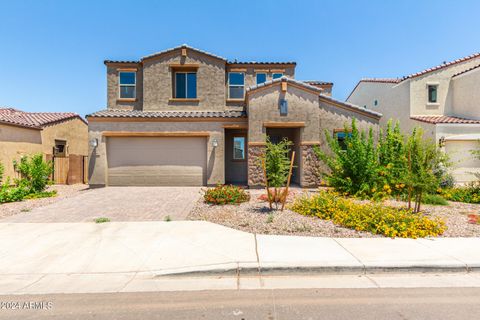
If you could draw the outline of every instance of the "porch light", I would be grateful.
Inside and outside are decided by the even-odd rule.
[[[445,138],[443,135],[439,140],[439,147],[441,148],[445,146]]]
[[[96,148],[98,145],[98,140],[95,138],[90,140],[90,145],[92,148]]]
[[[212,145],[215,149],[218,145],[218,141],[215,137],[212,141]]]

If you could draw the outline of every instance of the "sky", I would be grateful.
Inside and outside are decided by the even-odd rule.
[[[100,1],[0,0],[0,106],[8,106],[27,111],[72,111],[84,115],[106,108],[106,70],[103,60],[137,60],[146,55],[186,43],[191,46],[216,54],[231,60],[280,61],[297,61],[296,79],[330,81],[334,83],[333,96],[344,101],[361,77],[399,77],[480,51],[480,1],[456,0],[349,1],[345,0],[315,1],[290,0],[222,1],[172,1]]]

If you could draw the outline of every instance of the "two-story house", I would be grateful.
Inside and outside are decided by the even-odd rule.
[[[426,137],[436,141],[450,157],[453,167],[453,174],[458,184],[476,180],[474,173],[480,173],[480,161],[472,156],[471,151],[480,149],[480,52],[466,57],[449,62],[400,78],[382,79],[361,79],[346,100],[368,110],[374,110],[382,113],[381,126],[390,119],[399,120],[403,132],[410,132],[415,127],[422,127]]]
[[[354,116],[362,128],[373,126],[376,131],[381,114],[333,99],[331,95],[332,83],[317,81],[295,81],[295,62],[248,62],[230,61],[216,55],[183,45],[144,57],[137,61],[104,61],[107,68],[108,108],[88,115],[90,147],[90,185],[213,185],[219,183],[231,183],[259,186],[264,181],[259,157],[264,153],[267,135],[274,142],[286,137],[293,142],[293,148],[296,152],[293,182],[303,186],[319,185],[318,162],[313,151],[315,144],[325,148],[325,131],[337,135]]]

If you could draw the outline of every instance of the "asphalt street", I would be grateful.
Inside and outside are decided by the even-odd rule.
[[[2,303],[0,319],[80,319],[84,320],[91,319],[115,320],[132,319],[236,319],[240,320],[261,319],[273,320],[282,319],[348,319],[363,320],[382,319],[397,320],[480,319],[480,288],[427,288],[403,289],[338,289],[246,290],[179,292],[121,293],[0,296]],[[11,306],[19,306],[19,309],[12,309]],[[5,308],[7,302],[11,308]]]

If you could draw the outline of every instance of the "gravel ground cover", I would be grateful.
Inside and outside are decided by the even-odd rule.
[[[54,197],[36,199],[32,199],[24,200],[19,202],[15,202],[0,204],[0,219],[4,218],[21,213],[28,212],[35,208],[46,206],[66,198],[74,197],[82,192],[87,192],[89,186],[84,184],[76,184],[74,185],[53,185],[48,187],[47,191],[57,190],[57,195]]]
[[[194,220],[204,220],[248,232],[262,234],[291,235],[329,237],[382,237],[366,232],[360,232],[335,225],[330,221],[326,221],[315,217],[303,216],[287,209],[283,211],[269,211],[268,203],[259,198],[266,191],[258,189],[249,190],[251,197],[250,201],[239,205],[231,205],[217,206],[205,204],[202,197],[191,212],[187,219]],[[480,237],[480,225],[468,224],[468,214],[475,213],[480,213],[480,205],[450,202],[448,206],[423,205],[423,212],[429,216],[443,218],[448,228],[442,237]],[[318,190],[305,190],[298,188],[292,188],[286,203],[291,203],[295,197],[305,193],[314,193]],[[385,205],[404,206],[404,203],[390,200],[385,201]]]

